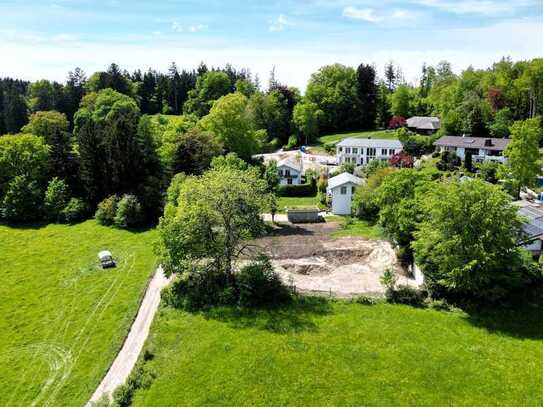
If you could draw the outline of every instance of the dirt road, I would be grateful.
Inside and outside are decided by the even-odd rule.
[[[126,340],[117,356],[106,375],[86,405],[88,407],[99,400],[106,394],[111,400],[112,392],[120,385],[124,383],[134,366],[143,347],[145,341],[149,333],[149,329],[160,302],[160,293],[163,288],[168,285],[171,279],[166,278],[160,266],[155,273],[146,291],[145,295],[133,324]]]

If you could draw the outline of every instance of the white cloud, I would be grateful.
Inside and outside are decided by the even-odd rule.
[[[186,27],[182,26],[179,22],[175,21],[173,21],[171,25],[171,29],[173,32],[180,33],[185,32],[194,33],[198,32],[205,31],[208,29],[208,25],[202,24],[190,25]]]
[[[192,33],[203,31],[206,31],[208,28],[208,26],[204,24],[200,24],[196,25],[192,25],[188,27],[188,31]]]
[[[512,13],[519,8],[529,6],[535,3],[533,0],[513,0],[507,1],[485,0],[463,0],[459,1],[441,0],[416,0],[415,3],[434,8],[447,12],[457,14],[477,14],[489,16]]]
[[[271,21],[270,20],[269,27],[269,31],[274,32],[283,31],[286,26],[290,26],[294,25],[285,15],[281,14],[277,17],[278,18]]]
[[[370,8],[359,8],[352,6],[348,6],[343,9],[342,16],[353,19],[358,20],[364,21],[372,23],[379,23],[389,21],[411,20],[416,18],[418,16],[416,14],[410,11],[402,9],[397,9],[387,13],[377,13],[374,9]]]
[[[172,31],[177,32],[182,32],[184,31],[183,26],[178,23],[180,22],[174,21],[173,21],[171,25],[171,27]]]

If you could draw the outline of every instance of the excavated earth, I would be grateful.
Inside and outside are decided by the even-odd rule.
[[[332,233],[340,226],[336,223],[320,223],[303,225],[282,225],[274,230],[272,235],[254,241],[255,245],[270,256],[276,270],[287,284],[295,286],[299,292],[328,293],[340,297],[348,297],[364,294],[383,294],[385,290],[379,280],[386,268],[393,268],[399,276],[398,284],[416,286],[415,282],[399,264],[393,248],[389,242],[382,240],[373,240],[357,237],[332,238]]]

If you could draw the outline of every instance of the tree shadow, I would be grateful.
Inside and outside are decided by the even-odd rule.
[[[543,303],[542,286],[538,286],[522,292],[515,293],[499,304],[489,304],[491,303],[479,304],[473,303],[463,308],[467,315],[467,321],[471,324],[477,327],[486,329],[489,333],[509,336],[514,338],[523,339],[543,339]]]
[[[317,331],[317,325],[314,321],[315,317],[323,316],[332,313],[332,304],[326,298],[312,297],[300,297],[287,304],[268,308],[249,308],[233,306],[229,306],[213,307],[200,313],[207,319],[214,320],[223,322],[236,329],[241,329],[254,328],[280,334],[296,333],[306,331]]]
[[[309,229],[305,227],[292,224],[281,223],[277,223],[275,227],[269,232],[268,236],[273,237],[289,236],[298,235],[314,235],[315,233],[314,231]]]
[[[2,221],[1,220],[0,225],[8,227],[12,229],[27,230],[37,230],[42,229],[46,227],[51,223],[49,222],[44,221],[22,222],[10,222]]]

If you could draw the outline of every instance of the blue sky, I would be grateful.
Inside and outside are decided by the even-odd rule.
[[[181,67],[193,68],[202,60],[211,65],[223,65],[228,62],[238,67],[249,67],[265,84],[270,70],[275,66],[277,77],[283,82],[304,89],[311,73],[324,64],[338,62],[354,66],[361,62],[374,63],[380,72],[387,61],[392,60],[400,64],[408,81],[416,81],[423,62],[434,64],[444,59],[449,60],[457,72],[469,66],[486,67],[503,56],[521,59],[543,56],[543,0],[537,0],[386,0],[376,1],[354,0],[279,0],[257,1],[181,0],[141,1],[107,0],[103,1],[77,0],[36,1],[0,0],[0,76],[10,75],[33,80],[43,78],[63,80],[69,70],[79,66],[89,73],[103,69],[113,61],[130,70],[151,67],[164,71],[173,60]]]

